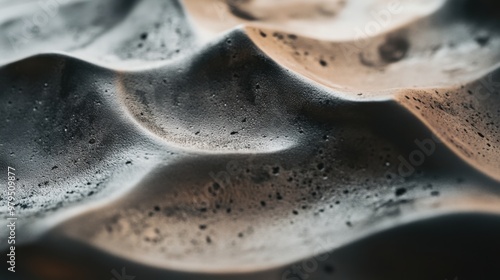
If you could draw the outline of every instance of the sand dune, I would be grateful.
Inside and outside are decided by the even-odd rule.
[[[409,279],[470,275],[471,270],[460,268],[465,259],[482,267],[481,276],[494,273],[491,265],[497,247],[500,189],[498,83],[500,60],[498,18],[492,1],[402,1],[400,9],[384,27],[375,15],[387,15],[389,1],[334,1],[155,1],[55,1],[51,11],[36,1],[5,2],[0,21],[0,81],[0,141],[2,166],[15,166],[19,174],[17,198],[19,258],[27,264],[18,279],[110,279],[110,270],[124,268],[139,279],[326,279],[398,279],[397,272],[412,274]],[[478,259],[443,257],[456,251],[457,241],[476,237],[481,251],[474,252],[472,241],[463,245],[468,255],[482,255]],[[378,33],[359,41],[355,30],[375,22],[381,26]],[[424,253],[412,254],[424,243],[431,243],[440,267]],[[446,235],[461,222],[467,229],[446,243]],[[385,261],[397,263],[399,270],[374,268]],[[28,30],[29,21],[42,20],[44,12],[48,23]],[[302,269],[302,277],[291,268],[316,263],[316,269]],[[1,199],[1,217],[7,218],[7,200]],[[377,259],[381,247],[390,252]],[[415,262],[426,264],[425,269],[414,267]],[[2,226],[0,235],[7,236],[7,229]],[[6,250],[8,244],[2,240],[0,248]]]

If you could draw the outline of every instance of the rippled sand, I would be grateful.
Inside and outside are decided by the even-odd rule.
[[[16,212],[18,216],[16,275],[2,269],[2,279],[110,279],[123,269],[138,279],[483,279],[500,276],[495,269],[500,248],[500,10],[497,1],[432,0],[378,1],[274,0],[188,0],[30,1],[0,1],[0,141],[2,166],[14,166],[17,172]],[[0,227],[1,251],[8,250],[6,226]],[[6,199],[0,199],[1,217],[8,218]],[[6,179],[1,179],[2,190],[6,188]]]

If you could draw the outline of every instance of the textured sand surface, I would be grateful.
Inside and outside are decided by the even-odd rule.
[[[16,212],[18,216],[17,242],[20,272],[15,279],[111,279],[113,269],[144,279],[386,279],[481,279],[494,273],[500,247],[500,17],[496,1],[423,1],[229,0],[171,0],[47,1],[48,6],[36,1],[0,1],[0,166],[14,166],[17,173]],[[7,250],[7,228],[2,225],[0,249]],[[6,199],[0,198],[0,214],[5,221],[8,216]],[[7,180],[0,179],[3,192]]]

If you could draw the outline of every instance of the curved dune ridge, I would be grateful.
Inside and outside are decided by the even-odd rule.
[[[46,279],[110,279],[110,270],[124,267],[139,279],[330,279],[398,279],[402,278],[374,266],[391,258],[385,255],[366,260],[385,245],[394,262],[410,275],[404,279],[453,278],[449,273],[464,273],[463,259],[445,258],[455,245],[443,234],[461,222],[466,229],[454,238],[476,236],[484,250],[480,258],[481,273],[488,273],[498,241],[500,214],[500,67],[500,42],[498,4],[494,1],[381,1],[346,0],[332,1],[196,0],[28,1],[0,2],[0,117],[0,163],[17,169],[16,212],[18,216],[19,262],[28,263],[19,276]],[[435,260],[419,254],[411,255],[413,263],[427,263],[434,268],[420,269],[400,260],[419,248],[416,244],[400,245],[406,237],[431,244],[440,268],[431,265]],[[290,267],[317,263],[305,276]],[[2,219],[8,218],[6,199],[0,199]],[[463,244],[469,255],[477,255],[470,243]],[[7,236],[7,227],[0,227],[0,235]],[[3,252],[8,243],[0,243]]]

